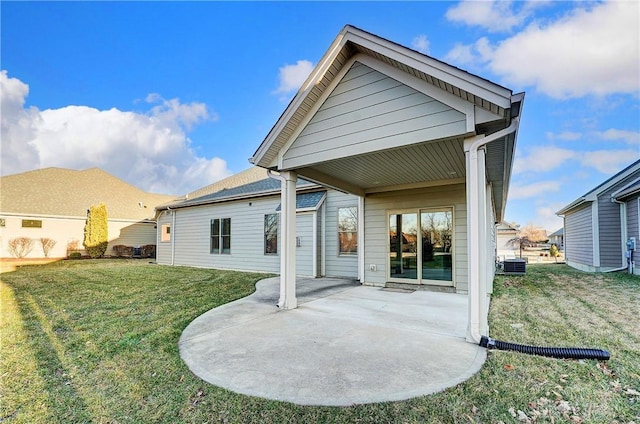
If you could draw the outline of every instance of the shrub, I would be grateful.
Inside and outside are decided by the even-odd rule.
[[[552,257],[554,257],[556,262],[557,262],[557,258],[559,255],[560,254],[558,248],[555,244],[552,244],[549,251],[549,255]]]
[[[148,245],[146,245],[142,246],[142,257],[147,258],[155,258],[156,256],[156,245],[152,244]]]
[[[32,250],[34,246],[34,240],[26,237],[19,237],[10,240],[8,248],[11,253],[17,258],[22,258],[28,255]]]
[[[54,240],[49,238],[40,238],[40,242],[42,246],[43,252],[45,257],[48,258],[51,250],[58,243]]]
[[[83,244],[88,254],[93,258],[98,258],[103,256],[107,248],[108,242],[108,222],[106,205],[101,203],[97,206],[91,206],[87,214],[87,218],[85,227]]]
[[[75,251],[70,253],[69,256],[70,259],[81,259],[82,256],[80,252]]]

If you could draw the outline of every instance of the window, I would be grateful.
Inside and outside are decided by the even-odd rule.
[[[358,212],[357,207],[340,208],[338,210],[338,230],[339,250],[339,254],[346,255],[357,254],[358,235],[357,231],[358,217]]]
[[[162,224],[161,229],[161,240],[162,242],[166,242],[171,241],[171,225],[169,224]]]
[[[264,254],[277,254],[278,239],[279,214],[266,214],[264,218]]]
[[[42,228],[42,221],[40,220],[31,220],[23,219],[22,222],[22,228]]]
[[[230,254],[231,228],[231,218],[217,218],[211,220],[211,254]]]

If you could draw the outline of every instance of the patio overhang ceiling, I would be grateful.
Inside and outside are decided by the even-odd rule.
[[[479,134],[489,135],[509,126],[513,118],[519,116],[523,95],[513,95],[511,90],[415,51],[348,25],[340,33],[250,160],[254,165],[278,171],[293,170],[306,179],[343,191],[363,196],[371,193],[409,188],[464,183],[466,178],[465,139]],[[514,133],[486,145],[486,162],[487,178],[492,187],[497,220],[501,220],[512,166],[516,137]],[[319,130],[330,108],[339,103],[338,98],[348,96],[346,82],[364,76],[381,88],[365,100],[353,96],[348,100],[354,107],[339,116],[332,115],[332,127]],[[385,109],[386,105],[408,101],[392,111]],[[394,91],[406,90],[393,98],[387,96]],[[323,130],[323,139],[316,136]]]

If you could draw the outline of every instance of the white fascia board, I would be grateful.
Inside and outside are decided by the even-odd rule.
[[[335,89],[340,82],[356,61],[356,57],[354,56],[347,61],[343,67],[320,96],[296,129],[289,138],[287,142],[280,150],[278,155],[277,164],[278,169],[283,169],[283,161],[285,153],[289,150],[298,137]]]
[[[511,90],[432,58],[389,41],[357,29],[350,26],[345,38],[349,41],[367,48],[444,81],[506,109],[510,107]]]
[[[264,156],[289,121],[298,109],[313,87],[324,75],[346,43],[344,35],[346,28],[341,31],[323,57],[302,85],[290,103],[253,156],[249,161],[254,164],[261,166],[273,166],[273,162],[267,165],[261,162]]]

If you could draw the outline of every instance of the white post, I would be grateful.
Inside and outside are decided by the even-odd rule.
[[[363,284],[365,279],[365,227],[364,222],[365,204],[365,200],[364,196],[358,196],[358,221],[357,225],[358,249],[358,277],[361,284]]]
[[[280,257],[281,261],[280,270],[280,297],[278,306],[284,310],[297,308],[296,287],[296,187],[297,175],[295,172],[285,171],[280,173],[281,179],[281,239],[282,237]]]
[[[477,176],[478,204],[478,224],[479,234],[477,247],[479,252],[479,267],[480,271],[479,276],[479,314],[478,319],[480,335],[488,335],[487,299],[487,291],[488,257],[488,248],[487,210],[486,169],[486,152],[485,147],[478,149],[478,172]]]
[[[474,343],[479,343],[483,331],[487,331],[486,300],[486,232],[486,192],[485,151],[475,146],[485,137],[479,136],[469,141],[473,143],[469,149],[465,148],[467,167],[466,185],[467,199],[467,214],[468,294],[469,302],[468,306],[469,318],[467,334],[467,340]]]

